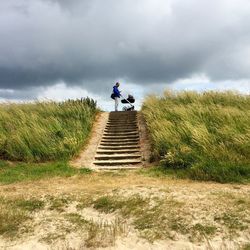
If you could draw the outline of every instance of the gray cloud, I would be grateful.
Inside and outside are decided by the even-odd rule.
[[[205,74],[214,81],[232,79],[250,79],[250,32],[249,28],[250,18],[250,2],[246,0],[189,0],[185,1],[177,0],[90,0],[10,0],[0,2],[0,89],[23,89],[53,85],[60,81],[64,82],[69,86],[79,85],[91,91],[99,90],[104,91],[111,82],[121,79],[141,85],[146,85],[170,83],[182,78],[189,77],[194,74]]]

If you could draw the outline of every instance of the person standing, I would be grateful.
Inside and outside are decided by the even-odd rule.
[[[115,103],[115,111],[119,111],[118,110],[119,99],[121,95],[119,89],[118,89],[120,85],[120,84],[118,81],[115,85],[114,87],[113,85],[113,91]]]

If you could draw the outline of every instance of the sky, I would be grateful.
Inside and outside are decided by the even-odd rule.
[[[207,90],[235,90],[245,94],[250,94],[250,1],[244,0],[100,0],[0,0],[0,101],[59,100],[89,96],[97,100],[99,106],[105,110],[110,110],[114,107],[110,96],[114,83],[120,81],[123,95],[134,94],[138,108],[144,96],[152,93],[161,94],[165,89],[206,91]]]

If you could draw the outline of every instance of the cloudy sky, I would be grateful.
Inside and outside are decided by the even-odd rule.
[[[188,89],[201,91],[212,89],[224,90],[229,89],[234,89],[244,93],[250,93],[250,0],[109,0],[0,0],[0,101],[13,100],[54,99],[77,98],[88,95],[98,100],[99,105],[107,110],[111,108],[112,101],[109,97],[114,83],[120,80],[123,93],[133,93],[139,104],[145,95],[152,92],[160,93],[167,88],[179,90]]]

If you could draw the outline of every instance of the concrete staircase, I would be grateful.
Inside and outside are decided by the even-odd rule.
[[[138,168],[141,163],[140,141],[138,129],[137,118],[137,111],[123,111],[121,112],[111,112],[100,143],[96,152],[94,164],[99,169],[129,169]]]

